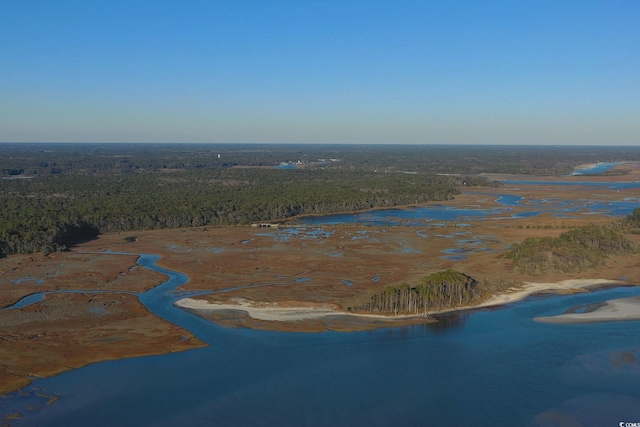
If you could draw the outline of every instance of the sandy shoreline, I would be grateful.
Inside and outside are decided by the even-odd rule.
[[[547,292],[569,292],[576,291],[581,292],[586,290],[591,287],[605,285],[625,285],[627,282],[619,280],[603,279],[570,279],[556,282],[524,282],[523,285],[517,288],[513,288],[510,292],[494,296],[486,300],[482,303],[471,308],[485,307],[506,304],[519,301],[533,294]]]
[[[238,310],[246,312],[251,317],[258,320],[275,321],[290,321],[314,319],[330,315],[340,314],[335,308],[329,305],[311,306],[283,306],[276,303],[256,302],[240,298],[233,298],[230,303],[220,303],[212,302],[200,299],[188,298],[184,298],[174,303],[175,306],[182,308],[196,310]]]
[[[185,298],[173,303],[178,307],[186,309],[211,311],[230,310],[244,311],[251,317],[258,320],[287,322],[292,321],[317,319],[329,316],[350,316],[362,318],[383,319],[391,320],[417,318],[457,311],[502,305],[519,301],[535,293],[548,292],[560,292],[583,291],[589,287],[609,284],[613,285],[617,284],[621,285],[626,283],[618,280],[600,279],[572,279],[558,282],[540,283],[525,282],[521,287],[513,288],[507,293],[494,296],[477,305],[463,306],[445,310],[428,312],[424,315],[385,315],[354,313],[342,311],[335,305],[326,305],[287,302],[283,304],[268,302],[258,302],[240,298],[235,298],[225,303],[213,302],[201,299]],[[640,311],[640,302],[638,302],[638,311]]]
[[[345,312],[332,305],[293,305],[282,305],[278,303],[262,302],[257,302],[248,300],[241,298],[234,298],[232,303],[220,303],[191,298],[184,298],[174,303],[175,306],[186,309],[219,311],[220,310],[237,310],[246,312],[249,316],[257,320],[274,321],[287,321],[308,320],[321,318],[329,316],[350,316],[366,318],[395,320],[396,319],[408,319],[426,316],[408,315],[401,315],[393,316]]]
[[[598,304],[595,309],[589,310],[587,306],[587,311],[578,313],[574,312],[553,316],[537,317],[533,320],[545,323],[570,324],[605,322],[635,320],[640,320],[640,297],[631,297],[611,300]]]

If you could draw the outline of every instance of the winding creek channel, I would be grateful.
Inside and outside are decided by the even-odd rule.
[[[640,287],[622,287],[566,296],[534,296],[517,303],[491,309],[453,313],[432,324],[358,332],[288,333],[224,328],[174,306],[174,301],[199,294],[176,291],[190,279],[184,274],[157,265],[158,255],[140,254],[138,265],[166,275],[168,279],[154,288],[136,296],[154,314],[191,332],[210,346],[189,351],[97,363],[52,377],[35,380],[30,386],[0,398],[0,416],[20,412],[23,418],[3,421],[14,426],[351,426],[560,426],[564,425],[611,426],[640,421],[640,321],[566,325],[534,322],[534,317],[558,315],[571,307],[594,305],[606,300],[640,295]],[[19,308],[35,302],[45,294],[35,294],[4,310]],[[511,196],[502,198],[503,205],[521,203],[521,198]],[[374,214],[373,221],[388,221],[381,212]],[[54,404],[46,405],[50,395],[58,398]],[[343,219],[325,216],[327,223]],[[388,215],[398,216],[400,211],[388,211]]]
[[[555,425],[548,420],[577,419],[588,425],[614,425],[622,420],[640,420],[640,365],[635,357],[640,347],[640,321],[577,325],[553,325],[533,322],[535,316],[559,314],[568,307],[640,294],[639,287],[617,288],[586,294],[550,298],[536,297],[498,309],[454,314],[443,318],[438,324],[350,333],[329,332],[317,334],[284,333],[222,328],[174,306],[174,301],[192,294],[176,293],[175,289],[189,279],[183,274],[156,265],[159,256],[142,254],[137,264],[168,276],[168,280],[139,296],[141,302],[153,313],[188,330],[208,343],[209,347],[179,353],[102,362],[35,382],[25,389],[2,398],[2,413],[22,412],[24,418],[10,421],[13,426],[84,425],[88,426],[139,425],[169,426],[180,425],[376,425]],[[38,395],[59,396],[57,403],[47,407]]]

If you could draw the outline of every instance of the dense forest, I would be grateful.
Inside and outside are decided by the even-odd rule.
[[[640,150],[633,147],[523,147],[495,146],[414,146],[190,144],[11,144],[0,144],[0,254],[59,251],[104,232],[214,225],[245,224],[260,221],[278,221],[304,214],[321,214],[389,207],[448,199],[457,194],[461,186],[495,185],[475,174],[482,172],[525,173],[568,173],[581,163],[612,160],[640,160]]]
[[[355,312],[377,313],[398,315],[399,314],[425,315],[429,312],[467,305],[481,300],[482,296],[478,282],[471,277],[450,269],[440,272],[434,273],[421,279],[417,284],[413,285],[404,284],[399,286],[386,286],[382,291],[371,296],[369,300],[363,303],[348,307],[348,311]]]
[[[327,168],[307,168],[292,170],[258,167],[231,167],[222,165],[179,169],[141,168],[125,172],[98,165],[88,173],[86,168],[76,168],[71,165],[74,155],[58,153],[59,159],[42,168],[55,167],[56,173],[47,173],[8,175],[2,181],[0,204],[0,250],[2,254],[58,251],[104,232],[215,225],[244,224],[260,221],[278,221],[304,214],[321,214],[423,203],[433,200],[446,200],[457,194],[460,185],[473,185],[487,181],[432,174],[385,173]],[[3,168],[14,173],[15,164]]]
[[[624,237],[623,232],[619,231],[620,223],[603,226],[592,225],[576,228],[563,233],[556,237],[527,238],[521,243],[512,245],[509,251],[504,255],[508,258],[512,259],[519,270],[529,274],[541,274],[553,272],[574,272],[596,267],[602,266],[610,255],[635,253],[639,250],[634,244]],[[633,217],[640,218],[640,210],[636,209],[633,214],[625,222],[630,226],[633,221]]]

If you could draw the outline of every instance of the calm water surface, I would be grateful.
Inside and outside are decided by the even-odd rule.
[[[559,297],[535,297],[498,309],[444,316],[438,324],[352,333],[282,333],[223,328],[174,307],[171,303],[186,296],[174,292],[188,277],[155,265],[156,256],[142,255],[138,264],[168,274],[170,280],[138,297],[154,313],[189,330],[211,345],[207,348],[160,356],[133,358],[96,364],[51,378],[36,380],[31,386],[0,399],[0,415],[21,412],[23,419],[9,421],[15,426],[173,426],[177,425],[208,426],[356,426],[554,426],[559,425],[618,426],[620,422],[640,422],[640,321],[580,325],[557,325],[533,322],[533,317],[563,313],[566,308],[625,296],[640,295],[640,288],[617,288],[587,294]],[[492,214],[497,211],[469,211],[436,207],[437,219],[455,220]],[[362,214],[370,221],[391,227],[404,210]],[[524,202],[513,196],[499,199],[504,208]],[[425,211],[409,211],[403,221],[425,218]],[[323,217],[323,221],[354,221],[354,216]],[[51,394],[60,398],[52,405],[45,404]]]
[[[23,391],[31,396],[21,397],[14,393],[1,401],[3,413],[20,412],[25,416],[13,425],[84,425],[88,426],[139,425],[173,426],[178,425],[318,425],[445,425],[545,425],[539,415],[551,410],[569,417],[606,423],[585,425],[615,425],[623,419],[640,419],[640,366],[636,360],[616,365],[616,352],[635,354],[640,346],[640,322],[619,322],[590,325],[553,325],[532,322],[534,316],[557,314],[574,305],[639,294],[638,288],[621,288],[569,297],[535,298],[497,310],[451,315],[434,326],[419,326],[354,333],[281,333],[221,328],[170,305],[177,297],[170,291],[185,278],[163,268],[172,278],[140,299],[154,312],[192,331],[211,344],[208,348],[161,356],[136,358],[100,363],[51,378],[39,380]],[[34,393],[61,396],[55,404],[48,406]],[[154,256],[141,258],[141,264],[153,268]]]
[[[435,227],[445,225],[439,221],[459,222],[456,226],[465,226],[464,221],[486,220],[508,218],[525,218],[538,215],[546,211],[558,217],[596,214],[614,217],[619,217],[631,214],[640,204],[640,199],[633,197],[615,201],[601,202],[590,199],[564,201],[559,199],[548,199],[542,200],[530,199],[524,200],[521,196],[503,195],[496,195],[496,201],[502,206],[492,209],[470,209],[458,208],[436,204],[405,209],[387,209],[351,214],[339,214],[304,218],[298,221],[298,225],[318,226],[351,223],[379,226],[428,226]],[[514,213],[512,207],[521,207],[529,210],[524,212]],[[540,184],[533,181],[528,182],[518,181],[522,184]],[[634,184],[633,188],[640,188],[640,183]],[[556,185],[565,185],[563,182]],[[545,184],[553,184],[551,181]]]
[[[624,198],[614,201],[601,202],[589,198],[586,191],[586,198],[575,200],[547,199],[526,199],[520,195],[494,194],[496,202],[502,206],[491,209],[468,209],[436,204],[405,209],[384,209],[352,214],[341,214],[302,218],[297,224],[315,226],[348,223],[387,226],[403,225],[408,226],[438,226],[438,221],[456,221],[510,218],[525,218],[538,215],[547,211],[558,217],[568,217],[587,214],[596,214],[617,217],[631,214],[640,204],[640,199],[634,197]],[[561,187],[571,186],[594,187],[615,192],[620,190],[640,188],[640,181],[618,182],[599,182],[585,181],[579,182],[523,180],[501,180],[505,184],[522,186],[541,185],[549,185]],[[606,171],[619,163],[607,163],[576,174],[587,175],[596,175]],[[529,208],[527,212],[513,213],[513,207]]]
[[[604,162],[600,163],[578,170],[574,171],[571,175],[598,175],[608,171],[612,169],[616,166],[624,162]]]

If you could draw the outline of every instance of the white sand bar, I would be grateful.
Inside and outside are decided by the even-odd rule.
[[[617,321],[640,320],[640,297],[631,297],[627,298],[615,299],[603,302],[601,306],[590,312],[578,313],[568,313],[555,316],[540,317],[534,318],[535,321],[549,323],[573,324],[580,323],[608,322]]]
[[[499,294],[484,301],[476,307],[483,307],[501,305],[519,301],[533,294],[545,292],[569,292],[574,291],[579,292],[591,287],[603,285],[623,285],[627,282],[617,280],[605,279],[570,279],[557,282],[524,282],[521,287],[510,289],[507,293]]]
[[[174,303],[175,306],[182,308],[196,310],[238,310],[246,312],[249,316],[255,319],[269,321],[291,321],[315,319],[330,316],[349,316],[394,321],[392,320],[426,317],[423,315],[385,315],[352,313],[339,310],[338,306],[298,302],[273,303],[269,302],[258,302],[239,298],[235,298],[224,303],[213,302],[199,299],[185,298]]]
[[[626,282],[607,279],[572,279],[558,282],[542,283],[525,282],[522,286],[512,288],[505,293],[497,295],[486,300],[479,304],[471,306],[464,306],[438,311],[433,311],[420,315],[413,314],[397,315],[392,315],[353,313],[342,311],[335,305],[327,305],[302,302],[293,302],[277,303],[252,301],[241,298],[235,298],[223,303],[191,298],[184,298],[174,303],[177,307],[196,310],[238,310],[246,312],[249,316],[255,319],[269,321],[292,321],[314,319],[330,316],[349,316],[388,320],[426,317],[430,315],[462,310],[507,304],[519,301],[535,293],[554,291],[568,292],[575,291],[583,291],[589,287],[609,284],[613,285],[626,283]]]
[[[338,315],[342,313],[336,311],[334,307],[328,305],[308,306],[285,306],[275,303],[255,302],[239,298],[235,298],[227,303],[218,303],[199,299],[185,298],[173,303],[178,307],[197,310],[238,310],[246,312],[249,316],[255,319],[269,321],[292,321],[319,318],[329,315]]]

